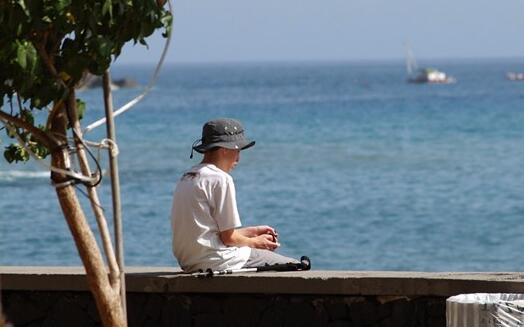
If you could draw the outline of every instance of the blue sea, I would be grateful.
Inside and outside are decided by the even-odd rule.
[[[232,173],[236,184],[240,215],[244,225],[267,224],[278,229],[281,244],[280,253],[296,257],[309,255],[314,269],[349,270],[466,271],[524,271],[524,83],[505,80],[506,71],[524,71],[524,61],[508,60],[454,60],[431,62],[457,79],[457,83],[444,85],[416,85],[406,83],[404,62],[270,63],[186,64],[164,66],[158,81],[146,98],[130,111],[116,118],[119,157],[126,265],[178,266],[171,252],[170,210],[172,193],[177,180],[184,170],[199,162],[200,154],[189,159],[191,144],[200,136],[202,123],[215,117],[235,117],[244,123],[248,136],[257,142],[255,147],[242,152],[240,164]],[[80,265],[79,260],[47,173],[33,163],[9,165],[3,160],[0,165],[0,265]],[[84,126],[103,116],[101,89],[77,93],[87,104]],[[113,71],[113,78],[131,77],[146,86],[154,67],[117,65]],[[141,88],[114,90],[115,107],[121,106],[141,92]],[[107,216],[111,219],[110,183],[106,175],[99,190]],[[85,135],[87,140],[98,141],[105,136],[105,128],[101,127]],[[104,169],[108,169],[107,154],[95,151]],[[2,148],[8,143],[5,131],[1,131]]]

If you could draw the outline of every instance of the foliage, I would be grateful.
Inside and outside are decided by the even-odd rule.
[[[87,72],[100,76],[120,54],[123,46],[130,41],[146,45],[145,38],[151,35],[156,29],[163,28],[165,37],[170,33],[172,14],[163,8],[163,4],[152,0],[0,0],[0,111],[8,104],[11,109],[10,115],[31,124],[35,128],[45,131],[46,126],[34,126],[31,112],[36,109],[41,109],[65,99],[68,94]],[[17,127],[16,131],[39,156],[46,156],[49,151],[43,147],[30,131],[21,131]],[[3,155],[9,162],[27,160],[28,156],[25,150],[15,145],[9,145]],[[12,128],[7,130],[9,136],[13,137]],[[18,104],[13,111],[14,99]]]

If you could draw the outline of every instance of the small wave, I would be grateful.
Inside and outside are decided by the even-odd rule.
[[[0,181],[10,181],[18,179],[28,179],[45,178],[49,178],[50,176],[50,172],[46,171],[31,171],[16,170],[12,171],[0,171]]]

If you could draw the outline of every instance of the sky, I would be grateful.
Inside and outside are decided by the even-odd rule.
[[[417,58],[441,59],[480,58],[524,58],[524,0],[323,0],[269,0],[259,1],[237,0],[172,0],[174,15],[173,35],[166,59],[167,63],[293,61],[357,61],[403,59],[406,52],[404,44],[408,43]],[[140,46],[127,46],[118,63],[157,63],[166,40],[156,34],[148,39],[149,51]]]

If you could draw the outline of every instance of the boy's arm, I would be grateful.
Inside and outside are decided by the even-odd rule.
[[[247,246],[253,248],[272,250],[275,250],[280,244],[276,242],[276,241],[273,235],[267,233],[251,237],[245,236],[244,234],[250,234],[256,232],[257,227],[253,227],[254,229],[250,229],[249,227],[242,229],[229,229],[218,233],[223,243],[228,246]]]
[[[260,225],[262,226],[253,226],[242,228],[237,229],[238,232],[247,237],[255,237],[263,234],[267,234],[271,235],[275,238],[275,242],[278,235],[276,231],[273,227],[264,225]]]

